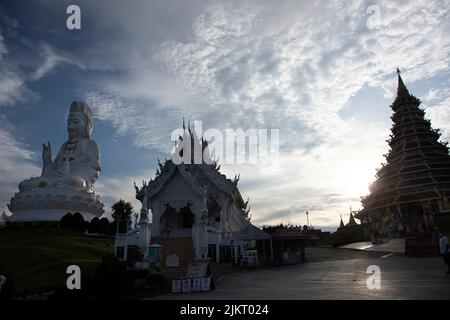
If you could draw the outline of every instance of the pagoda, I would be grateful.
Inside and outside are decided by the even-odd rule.
[[[354,216],[364,224],[370,225],[372,231],[381,231],[386,226],[396,224],[404,233],[413,235],[426,230],[432,230],[434,217],[438,215],[448,215],[450,211],[447,198],[450,193],[450,158],[447,143],[439,141],[440,137],[439,130],[432,128],[429,120],[425,119],[425,113],[423,109],[419,108],[421,101],[410,93],[404,83],[397,68],[398,78],[397,96],[391,107],[393,113],[392,118],[393,124],[388,142],[390,147],[389,153],[385,155],[386,161],[376,173],[376,180],[369,188],[370,194],[361,198],[363,209]]]

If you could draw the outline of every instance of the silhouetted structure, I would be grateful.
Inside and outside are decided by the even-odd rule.
[[[364,224],[370,224],[372,232],[382,232],[387,227],[395,227],[400,234],[417,234],[433,227],[433,216],[449,214],[450,210],[447,198],[450,193],[450,158],[446,142],[439,141],[440,136],[439,131],[432,128],[430,121],[424,118],[425,112],[419,106],[422,102],[410,93],[403,82],[400,72],[398,71],[398,85],[397,96],[391,107],[394,112],[392,118],[393,124],[388,142],[390,147],[389,153],[385,156],[387,161],[376,174],[376,180],[370,187],[370,195],[361,198],[363,209],[355,216]]]

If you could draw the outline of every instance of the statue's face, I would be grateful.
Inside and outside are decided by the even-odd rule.
[[[81,138],[84,136],[86,128],[86,119],[80,114],[75,113],[71,113],[68,118],[67,127],[68,132],[69,136],[69,140],[78,139],[76,138]]]

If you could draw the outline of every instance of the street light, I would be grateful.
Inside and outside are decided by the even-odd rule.
[[[307,219],[307,226],[309,227],[310,226],[309,221],[309,213],[310,212],[306,211]]]

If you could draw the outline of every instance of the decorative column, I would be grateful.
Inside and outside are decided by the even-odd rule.
[[[192,229],[192,235],[196,259],[206,259],[208,255],[208,246],[207,221],[208,217],[207,202],[207,194],[206,189],[203,195],[202,193],[201,201],[197,201],[193,206],[193,210],[195,217],[195,222]]]

